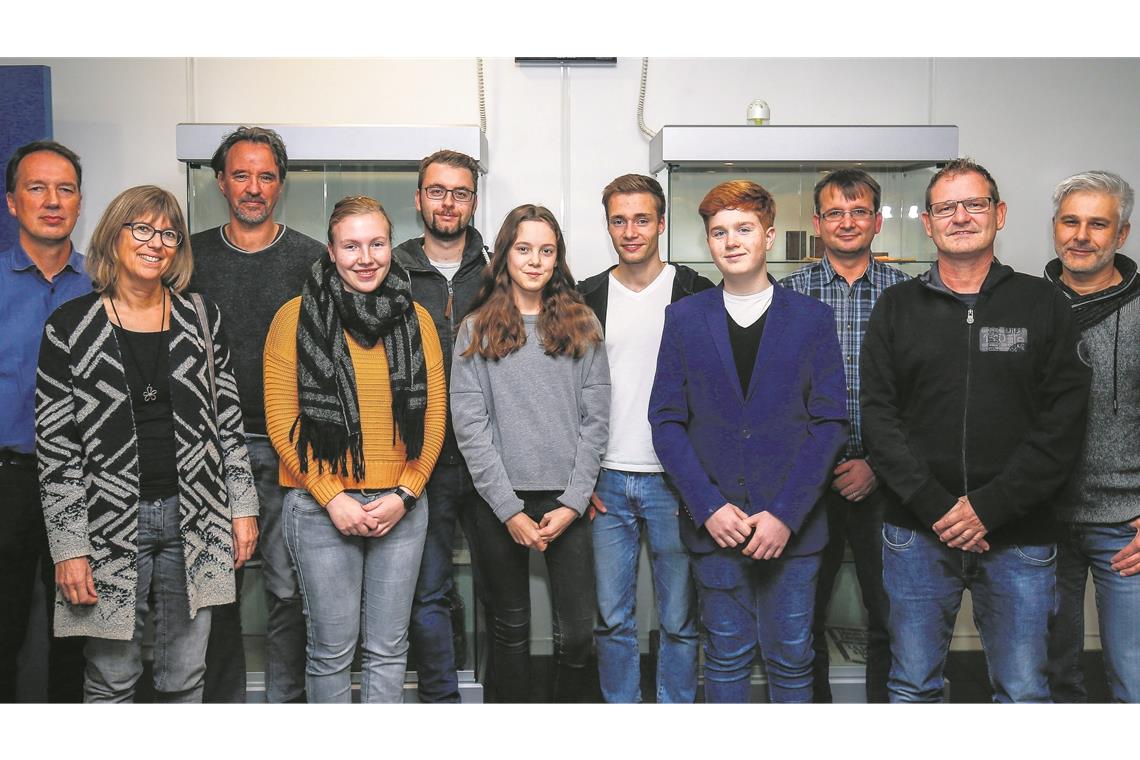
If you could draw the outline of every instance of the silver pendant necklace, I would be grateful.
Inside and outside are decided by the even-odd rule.
[[[148,403],[157,401],[159,393],[153,384],[157,377],[158,366],[162,344],[161,333],[156,344],[154,361],[151,369],[150,380],[142,392],[143,402]],[[118,326],[123,332],[124,343],[140,378],[147,380],[139,364],[135,349],[130,345],[129,331],[123,325],[121,318],[118,314],[113,297],[109,297]],[[162,304],[160,314],[160,333],[165,329],[166,323],[165,305],[166,301],[166,288],[162,287]]]

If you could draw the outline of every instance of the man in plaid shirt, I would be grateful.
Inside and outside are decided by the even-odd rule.
[[[842,169],[828,174],[815,185],[813,225],[822,249],[822,260],[804,267],[780,281],[780,285],[821,300],[832,307],[845,364],[850,435],[843,458],[834,470],[831,490],[824,494],[830,538],[823,555],[817,590],[813,630],[814,662],[814,701],[831,702],[828,648],[825,632],[827,611],[847,539],[852,547],[857,575],[869,621],[866,678],[867,702],[887,703],[887,678],[891,662],[887,629],[888,602],[882,583],[882,530],[884,505],[877,478],[862,445],[859,400],[860,352],[868,322],[877,298],[887,287],[910,278],[899,270],[875,261],[871,254],[872,241],[883,225],[879,182],[861,169]]]

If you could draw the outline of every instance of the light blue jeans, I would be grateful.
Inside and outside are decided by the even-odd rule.
[[[941,702],[945,664],[963,591],[970,589],[974,617],[989,670],[994,702],[1051,702],[1046,673],[1048,629],[1055,607],[1055,544],[995,546],[980,555],[946,547],[931,530],[916,530],[885,523],[883,529],[883,579],[889,602],[889,628],[892,658],[888,687],[890,702]]]
[[[358,639],[362,644],[362,702],[401,702],[407,660],[409,619],[428,523],[427,499],[422,496],[418,507],[399,521],[388,534],[377,539],[342,535],[321,506],[304,489],[293,489],[285,496],[285,538],[297,572],[307,626],[306,689],[310,703],[351,702],[351,666]],[[390,490],[347,493],[363,504],[374,500]]]
[[[660,644],[657,661],[656,686],[658,703],[691,703],[695,699],[697,683],[698,640],[696,599],[688,555],[680,539],[678,520],[680,501],[661,473],[627,472],[602,468],[595,488],[607,511],[598,514],[592,524],[597,601],[600,621],[595,631],[601,691],[606,702],[625,703],[640,702],[640,655],[635,613],[638,562],[642,529],[648,539],[653,583],[660,622]]]
[[[136,617],[134,635],[129,641],[89,638],[84,650],[87,661],[84,689],[84,702],[133,702],[137,682],[143,671],[141,646],[144,620],[153,603],[154,614],[154,685],[157,702],[202,702],[206,649],[211,624],[211,609],[201,609],[191,620],[186,589],[186,574],[180,528],[179,498],[174,496],[163,500],[141,501],[138,506]]]
[[[1049,675],[1053,698],[1056,702],[1087,702],[1087,697],[1080,662],[1084,641],[1084,602],[1087,574],[1092,571],[1105,670],[1111,699],[1116,702],[1140,703],[1140,575],[1123,577],[1111,568],[1111,558],[1136,537],[1137,529],[1126,523],[1114,524],[1072,524],[1064,526],[1057,562],[1058,610],[1050,638],[1049,659]]]

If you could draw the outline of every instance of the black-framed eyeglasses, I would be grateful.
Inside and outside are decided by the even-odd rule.
[[[161,243],[167,247],[173,248],[179,246],[183,239],[182,233],[174,229],[166,229],[160,230],[146,223],[140,222],[123,223],[123,227],[129,228],[134,239],[140,242],[149,242],[157,233],[160,237]]]
[[[452,196],[455,203],[469,203],[475,198],[476,194],[474,190],[462,187],[456,188],[447,188],[436,185],[420,188],[428,198],[432,200],[439,201],[444,199],[449,192]]]
[[[993,197],[975,197],[957,200],[942,201],[930,204],[926,209],[932,217],[941,218],[952,216],[956,211],[957,206],[961,204],[969,214],[982,214],[988,211],[993,204]]]
[[[870,209],[861,207],[849,210],[831,209],[820,214],[820,218],[830,223],[836,223],[840,221],[845,217],[849,215],[853,221],[859,222],[869,220],[874,216],[874,212]]]

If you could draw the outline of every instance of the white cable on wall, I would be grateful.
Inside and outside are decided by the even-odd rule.
[[[643,57],[642,62],[637,112],[639,130],[644,134],[651,139],[655,136],[655,132],[649,129],[645,123],[644,114],[644,108],[647,85],[648,57]]]
[[[477,87],[477,91],[479,114],[479,124],[481,133],[485,136],[487,127],[484,80],[483,58],[476,58]]]

